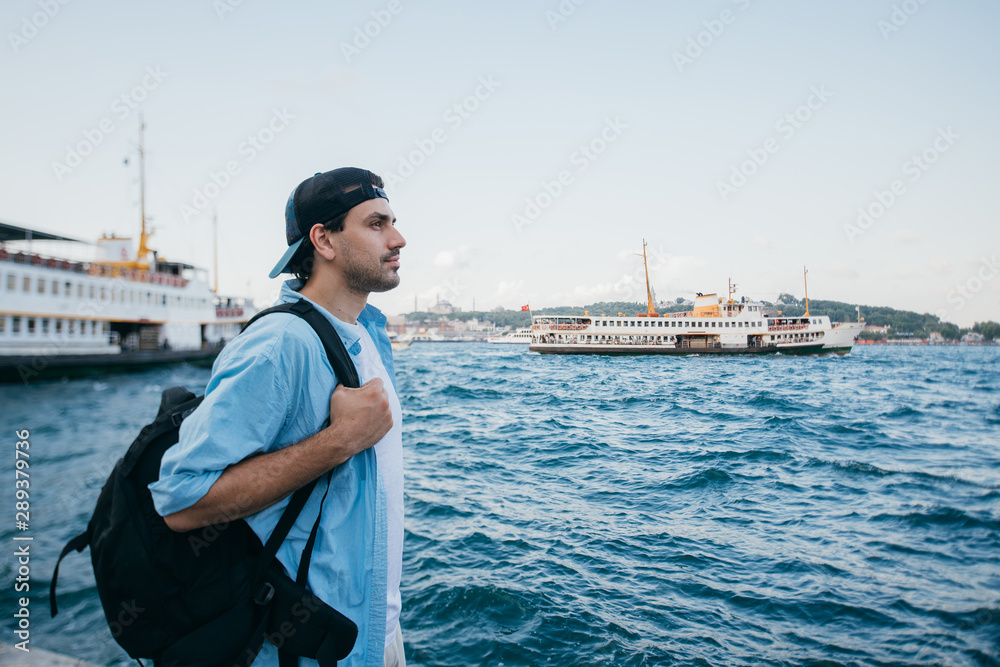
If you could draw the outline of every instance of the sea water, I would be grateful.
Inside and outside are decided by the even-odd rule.
[[[519,345],[417,343],[396,354],[398,388],[403,407],[406,478],[406,534],[402,590],[407,660],[417,665],[999,665],[1000,647],[1000,347],[858,347],[846,357],[658,357],[540,356]],[[1,642],[14,643],[18,600],[14,536],[32,536],[30,570],[31,645],[107,665],[134,665],[114,643],[98,602],[87,553],[69,555],[60,572],[60,615],[48,618],[47,587],[60,547],[85,526],[102,482],[142,425],[154,416],[162,389],[179,383],[201,392],[209,377],[207,370],[178,366],[134,375],[0,387],[6,459],[0,516]],[[30,429],[31,523],[25,532],[14,526],[15,430]]]

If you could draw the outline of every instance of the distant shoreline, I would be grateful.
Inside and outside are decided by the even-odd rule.
[[[916,346],[939,347],[994,347],[998,345],[997,343],[988,341],[972,343],[956,341],[952,342],[930,342],[924,339],[911,340],[907,339],[900,340],[880,341],[868,341],[858,340],[854,346]]]

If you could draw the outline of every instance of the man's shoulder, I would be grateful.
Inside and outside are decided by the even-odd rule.
[[[318,351],[322,354],[322,347],[318,337],[310,325],[298,316],[291,313],[275,312],[261,318],[227,344],[218,359],[225,363],[244,362],[250,357],[258,357],[276,364],[280,362],[299,361]]]

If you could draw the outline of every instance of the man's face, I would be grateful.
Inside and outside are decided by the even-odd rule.
[[[383,198],[374,198],[351,209],[344,222],[343,230],[330,236],[338,250],[334,265],[339,265],[349,288],[360,293],[383,292],[396,287],[400,280],[398,274],[400,249],[406,244],[405,240],[395,227],[396,218],[387,200]]]

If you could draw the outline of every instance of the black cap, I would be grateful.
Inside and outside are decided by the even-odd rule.
[[[345,167],[322,173],[318,173],[299,184],[289,197],[285,211],[285,224],[286,238],[289,248],[271,271],[268,277],[275,278],[280,274],[289,271],[289,264],[315,224],[323,224],[347,212],[352,208],[368,200],[380,197],[389,199],[383,189],[371,184],[372,176],[370,171],[353,167]]]

